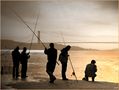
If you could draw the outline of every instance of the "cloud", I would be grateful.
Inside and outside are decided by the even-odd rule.
[[[108,9],[113,10],[115,10],[113,11],[118,10],[118,0],[111,0],[109,1],[99,1],[98,3],[101,7],[103,9]]]
[[[22,40],[29,39],[25,37],[31,37],[33,35],[32,34],[28,29],[19,19],[9,8],[9,6],[13,8],[16,12],[18,12],[21,17],[25,20],[30,27],[34,28],[35,23],[38,15],[39,13],[39,19],[37,27],[37,30],[40,30],[42,35],[41,35],[43,40],[50,41],[60,41],[62,40],[59,34],[58,34],[61,30],[65,37],[66,41],[89,41],[94,41],[94,37],[97,41],[105,40],[103,41],[112,41],[117,40],[118,26],[118,17],[117,12],[118,14],[117,8],[118,10],[117,5],[118,7],[117,1],[113,1],[95,0],[97,1],[91,0],[88,1],[86,0],[40,0],[40,2],[28,1],[22,1],[20,2],[16,1],[6,2],[2,2],[2,26],[2,30],[6,38],[13,36],[12,39]],[[21,38],[19,34],[21,32],[22,37]],[[24,31],[28,34],[25,36]],[[15,35],[12,34],[14,34],[13,32],[15,31]],[[59,35],[58,37],[56,36]]]

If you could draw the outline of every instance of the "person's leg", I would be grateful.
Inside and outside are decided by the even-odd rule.
[[[62,79],[65,80],[67,79],[66,76],[67,64],[68,63],[62,63]]]
[[[16,80],[18,77],[18,67],[16,67]]]
[[[55,83],[53,82],[57,79],[56,78],[53,74],[53,73],[55,69],[56,63],[53,63],[52,65],[51,72],[52,74],[51,79],[51,83]]]
[[[47,63],[46,67],[46,71],[49,76],[49,78],[52,74],[52,72],[51,72],[49,63]]]
[[[19,74],[19,63],[16,67],[16,78],[18,78]]]
[[[25,76],[25,66],[26,65],[22,64],[21,76],[21,78],[23,78],[24,80]]]
[[[50,78],[50,81],[53,77],[53,74],[48,68],[46,71]]]
[[[15,65],[13,65],[13,69],[12,76],[14,80],[15,77]]]
[[[24,76],[27,77],[27,62],[25,65],[25,71],[23,72],[25,72]]]
[[[21,78],[23,78],[23,63],[21,66]]]
[[[53,74],[54,68],[52,65],[53,64],[47,63],[46,67],[46,71],[48,74],[50,78],[50,82],[49,80],[50,83],[54,83],[54,80],[56,80],[56,78]]]
[[[54,83],[54,80],[56,80],[56,78],[51,71],[47,70],[46,72],[47,72],[50,78],[50,82],[49,80],[50,83]]]
[[[48,82],[53,83],[54,83],[54,82],[56,79],[57,78],[53,75],[50,76],[50,81]]]
[[[88,76],[86,74],[85,77],[86,81],[90,81],[88,79]]]
[[[96,81],[95,80],[94,81],[95,77],[92,77],[92,82]]]

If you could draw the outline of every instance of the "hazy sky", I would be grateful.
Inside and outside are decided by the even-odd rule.
[[[42,41],[49,42],[63,42],[63,37],[66,42],[70,41],[71,42],[118,42],[118,2],[115,0],[95,0],[97,1],[91,0],[87,0],[89,1],[83,0],[41,0],[38,2],[29,1],[25,1],[17,2],[19,1],[13,2],[14,1],[6,2],[2,2],[2,10],[1,14],[2,24],[2,33],[1,38],[8,39],[10,39],[20,41],[31,41],[32,36],[33,34],[24,24],[14,13],[10,8],[14,9],[23,19],[33,30],[36,22],[36,19],[39,15],[38,23],[36,29],[36,34],[39,29],[41,32],[41,37]],[[75,43],[75,45],[78,45],[83,47],[94,48],[106,49],[117,48],[117,44],[89,44],[85,44]],[[38,41],[37,40],[35,36],[34,38],[34,42]]]

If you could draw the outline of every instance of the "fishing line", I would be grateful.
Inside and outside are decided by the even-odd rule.
[[[44,48],[46,48],[43,42],[42,41],[31,28],[22,18],[16,11],[11,8],[11,9],[18,18],[26,25],[29,29],[36,37],[41,43],[42,44]]]
[[[39,17],[39,13],[36,19],[35,28],[34,26],[34,31],[35,32],[37,25]],[[33,32],[33,34],[30,45],[29,49],[29,53],[30,52],[32,44],[33,38],[34,38],[34,34]]]
[[[11,9],[15,14],[18,18],[19,17],[19,18],[29,29],[37,38],[41,43],[44,47],[45,49],[46,47],[39,37],[38,37],[28,24],[21,18],[23,17],[20,17],[20,16],[16,11],[15,13],[15,9],[14,11],[11,7]],[[59,65],[58,61],[57,64]]]

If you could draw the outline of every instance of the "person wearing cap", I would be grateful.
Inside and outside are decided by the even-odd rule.
[[[92,60],[90,64],[87,64],[85,71],[85,80],[88,81],[90,80],[87,78],[92,77],[92,82],[96,81],[95,80],[97,70],[97,66],[95,65],[96,61],[94,60]]]
[[[69,46],[67,46],[61,50],[61,52],[59,56],[59,61],[61,62],[62,66],[62,72],[61,70],[62,76],[62,80],[68,80],[68,78],[66,76],[67,64],[69,55],[68,54],[69,49],[70,51],[71,46],[67,45]]]

